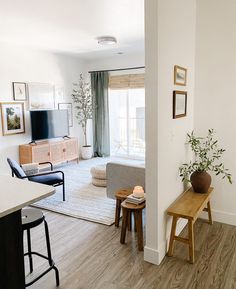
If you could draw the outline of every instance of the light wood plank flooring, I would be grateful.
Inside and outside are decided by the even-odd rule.
[[[119,244],[120,228],[106,226],[72,218],[49,212],[45,212],[49,225],[53,256],[60,273],[61,284],[60,289],[154,289],[219,289],[236,289],[236,227],[215,222],[212,226],[200,220],[196,222],[195,227],[196,263],[192,265],[185,261],[188,255],[187,246],[176,243],[175,257],[166,257],[160,266],[156,266],[143,261],[143,253],[137,250],[134,233],[127,233],[127,244],[123,245]],[[34,250],[45,251],[44,231],[42,227],[32,229],[32,242]],[[47,289],[56,288],[54,275],[52,271],[29,288],[36,289]],[[43,265],[41,260],[35,259],[35,270],[40,270]],[[187,232],[183,232],[183,237]]]

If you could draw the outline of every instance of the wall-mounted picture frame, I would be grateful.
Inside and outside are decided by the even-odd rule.
[[[175,65],[174,68],[174,84],[177,85],[186,86],[187,82],[187,69],[177,65]]]
[[[22,102],[10,102],[8,103],[0,103],[1,110],[2,126],[2,133],[4,136],[25,133],[25,129],[24,110],[24,103]]]
[[[33,110],[54,109],[55,107],[54,89],[54,85],[53,84],[45,83],[28,83],[28,108],[29,110]]]
[[[12,82],[13,92],[13,99],[16,101],[23,101],[27,100],[27,87],[26,83],[22,82]]]
[[[60,110],[64,109],[68,111],[68,117],[69,123],[69,127],[72,127],[73,125],[73,116],[72,107],[72,103],[58,103],[58,109]]]
[[[175,90],[174,92],[173,90],[173,119],[184,117],[187,115],[187,92],[185,91],[179,91]]]

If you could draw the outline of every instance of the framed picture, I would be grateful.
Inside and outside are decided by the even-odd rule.
[[[175,65],[174,68],[174,84],[177,85],[186,86],[187,80],[187,69],[179,66],[177,65]]]
[[[28,89],[29,107],[27,107],[31,110],[45,109],[54,109],[55,107],[54,94],[54,85],[45,83],[29,83],[28,85]]]
[[[68,111],[68,115],[69,125],[71,128],[73,125],[73,118],[72,107],[72,103],[58,103],[58,108],[59,110],[64,109]]]
[[[13,102],[9,102],[11,103],[0,103],[1,107],[2,127],[2,132],[5,137],[7,135],[20,134],[25,132],[24,113],[24,104],[23,102],[19,103]]]
[[[27,94],[26,83],[20,82],[14,82],[12,83],[13,87],[13,96],[14,100],[18,101],[19,100],[26,100],[27,98]]]
[[[174,119],[186,116],[187,110],[187,92],[185,91],[173,91],[173,119]]]

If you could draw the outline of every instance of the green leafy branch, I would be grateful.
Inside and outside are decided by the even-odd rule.
[[[192,131],[191,134],[187,134],[188,139],[187,142],[190,146],[195,156],[195,160],[188,163],[182,164],[179,169],[180,175],[183,181],[190,181],[189,178],[192,173],[196,171],[213,171],[217,175],[222,175],[223,180],[225,177],[232,185],[232,177],[228,169],[224,167],[223,163],[219,162],[225,150],[221,148],[218,148],[218,141],[214,137],[214,133],[215,133],[213,129],[208,129],[208,135],[204,138],[200,137],[196,137]]]

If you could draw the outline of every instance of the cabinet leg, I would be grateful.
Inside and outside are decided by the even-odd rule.
[[[188,226],[189,242],[189,255],[190,263],[194,263],[195,256],[194,255],[194,235],[193,226],[194,224],[192,220],[188,220]]]
[[[173,256],[174,246],[174,240],[176,229],[177,222],[178,218],[174,216],[173,215],[172,223],[171,232],[169,244],[168,256]]]

